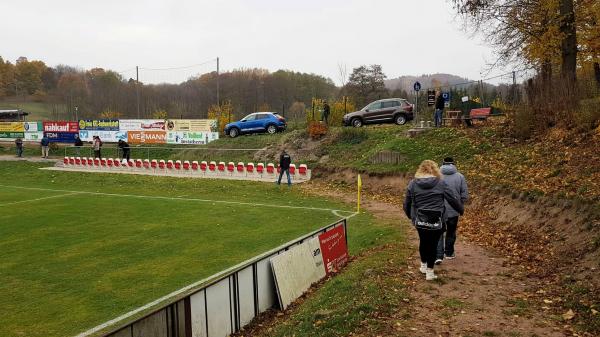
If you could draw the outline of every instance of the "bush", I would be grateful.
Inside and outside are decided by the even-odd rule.
[[[596,97],[596,98],[580,100],[579,104],[579,108],[574,116],[576,127],[582,131],[590,131],[596,129],[600,124],[600,97]]]

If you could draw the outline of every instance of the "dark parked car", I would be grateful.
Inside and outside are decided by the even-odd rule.
[[[343,120],[345,126],[349,126],[360,127],[366,124],[374,124],[394,122],[399,125],[403,125],[408,121],[413,120],[413,105],[405,99],[399,98],[391,98],[376,101],[369,104],[362,109],[361,110],[344,115]]]
[[[278,131],[282,131],[286,129],[287,126],[286,119],[276,113],[270,112],[257,112],[248,115],[239,121],[233,122],[226,125],[223,132],[233,138],[234,138],[241,134],[258,133],[266,132],[270,134],[274,134]]]

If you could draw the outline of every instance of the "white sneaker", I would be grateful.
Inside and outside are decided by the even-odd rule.
[[[441,259],[436,259],[435,262],[436,265],[438,265],[442,263],[444,261]]]
[[[434,269],[427,268],[426,271],[426,280],[429,281],[437,279],[437,277],[434,273]]]
[[[421,265],[419,271],[424,274],[426,274],[427,264],[422,262],[421,261]]]
[[[448,260],[454,259],[456,258],[455,254],[449,256],[447,255],[446,254],[445,259],[450,259]]]

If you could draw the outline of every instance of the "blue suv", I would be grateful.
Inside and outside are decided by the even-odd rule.
[[[274,134],[278,131],[282,131],[286,129],[287,126],[286,119],[276,113],[270,112],[257,112],[248,115],[239,121],[233,122],[226,125],[223,132],[233,138],[234,138],[241,134],[261,133],[265,132],[270,134]]]

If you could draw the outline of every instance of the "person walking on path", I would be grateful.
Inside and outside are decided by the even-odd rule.
[[[23,141],[21,138],[17,138],[15,141],[16,149],[16,153],[17,157],[21,158],[23,154]]]
[[[128,143],[121,139],[119,139],[118,143],[118,147],[122,152],[122,160],[127,160],[128,163],[130,159],[130,147]]]
[[[94,136],[93,141],[94,158],[98,158],[101,159],[101,152],[102,142],[99,136]]]
[[[44,135],[40,143],[42,151],[42,158],[48,158],[49,152],[49,142],[50,144],[49,138],[45,135]]]
[[[83,142],[79,136],[80,135],[75,135],[75,143],[74,143],[76,155],[77,156],[79,157],[81,154],[80,155],[81,147],[84,145]]]
[[[460,200],[442,178],[442,176],[437,164],[433,161],[429,160],[425,160],[420,165],[415,174],[414,179],[410,181],[407,188],[403,208],[406,215],[417,229],[419,237],[419,250],[421,263],[420,272],[426,274],[426,280],[433,280],[438,277],[434,274],[434,269],[437,250],[437,243],[444,230],[444,223],[446,219],[445,204],[446,200],[461,216],[463,212],[463,206]]]
[[[456,233],[460,213],[455,209],[446,201],[445,205],[446,209],[447,219],[446,224],[447,228],[445,233],[440,237],[437,248],[437,252],[436,265],[442,262],[444,258],[451,259],[455,259],[455,251],[454,246],[456,239]],[[446,157],[443,162],[440,170],[446,183],[460,199],[463,206],[469,197],[467,184],[464,176],[457,170],[453,157]]]
[[[445,101],[441,92],[439,92],[436,100],[435,103],[434,121],[435,127],[441,127],[442,125],[442,121],[443,111],[445,107]]]
[[[326,100],[324,100],[323,106],[323,110],[322,121],[323,119],[328,126],[328,120],[330,113],[330,107]]]
[[[291,162],[291,157],[284,149],[281,154],[279,164],[280,168],[280,172],[278,180],[277,179],[277,184],[280,185],[283,174],[286,173],[287,177],[288,186],[291,186],[291,179],[289,170]]]

